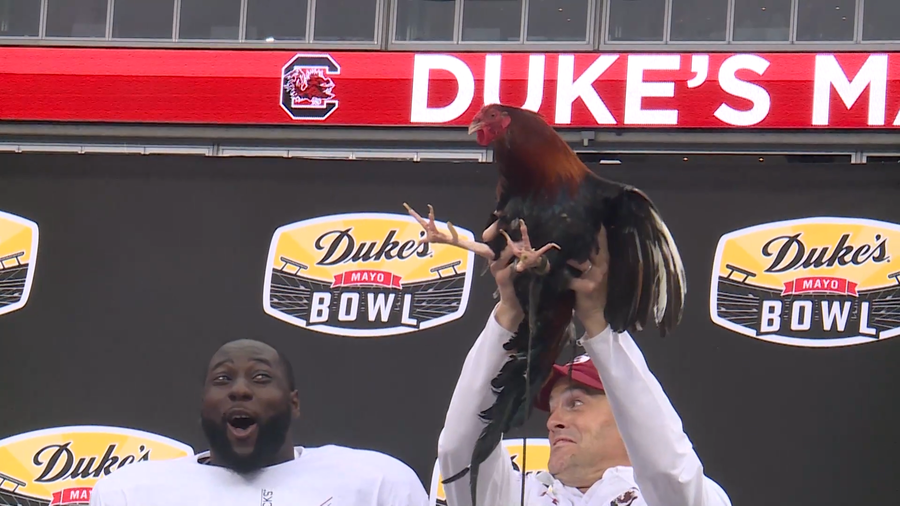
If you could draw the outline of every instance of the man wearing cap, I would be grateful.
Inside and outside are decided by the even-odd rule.
[[[547,471],[526,475],[524,504],[532,506],[732,506],[729,497],[719,485],[704,475],[702,464],[682,428],[681,421],[629,333],[614,333],[604,318],[608,261],[605,230],[600,230],[600,251],[585,265],[571,264],[583,272],[570,286],[577,294],[575,314],[586,330],[580,342],[587,353],[565,366],[558,366],[538,396],[535,406],[550,413],[547,423],[550,452]],[[510,265],[512,254],[510,247],[490,267],[499,288],[500,300],[467,357],[452,398],[438,446],[439,464],[442,477],[463,476],[443,485],[449,506],[472,506],[468,469],[474,446],[485,424],[478,416],[496,400],[490,384],[510,354],[503,348],[524,316],[514,294],[511,280],[516,271]],[[510,455],[501,443],[479,468],[477,506],[519,506],[522,495],[522,475],[512,467]],[[520,242],[519,247],[532,252],[530,244]]]

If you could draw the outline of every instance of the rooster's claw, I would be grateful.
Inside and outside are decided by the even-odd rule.
[[[438,230],[434,220],[434,208],[429,204],[429,213],[427,221],[406,203],[403,204],[407,211],[423,228],[426,234],[423,238],[419,240],[419,244],[426,243],[437,243],[453,245],[473,252],[488,259],[491,262],[494,258],[494,252],[485,244],[460,238],[458,232],[450,222],[447,222],[447,227],[449,231],[449,235],[442,231]]]
[[[524,219],[517,219],[512,222],[520,229],[521,235],[521,240],[517,242],[512,240],[505,230],[500,229],[500,233],[504,235],[513,254],[516,258],[516,264],[515,268],[516,272],[522,272],[531,269],[542,275],[547,273],[550,267],[549,261],[543,256],[552,249],[560,249],[559,245],[553,243],[549,243],[536,250],[532,248],[526,225]]]

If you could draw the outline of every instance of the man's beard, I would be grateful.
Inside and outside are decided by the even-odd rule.
[[[267,465],[283,446],[292,422],[292,418],[290,410],[286,408],[265,421],[257,420],[257,436],[253,450],[249,455],[240,455],[235,452],[227,435],[227,422],[223,419],[211,419],[201,416],[201,424],[209,444],[211,451],[223,466],[242,474],[258,470]]]

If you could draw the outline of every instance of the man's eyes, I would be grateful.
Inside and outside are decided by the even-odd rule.
[[[272,376],[266,372],[258,372],[253,375],[252,378],[254,381],[261,382],[267,382],[272,380]],[[232,379],[228,374],[218,374],[213,376],[212,381],[215,384],[222,384],[226,383]]]

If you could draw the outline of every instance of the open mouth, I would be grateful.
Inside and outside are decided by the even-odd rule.
[[[227,418],[227,422],[230,432],[235,436],[239,438],[246,437],[250,435],[256,427],[256,419],[251,414],[237,412],[230,414]]]

